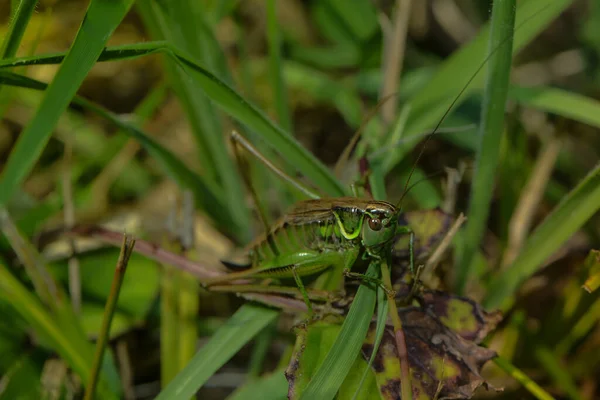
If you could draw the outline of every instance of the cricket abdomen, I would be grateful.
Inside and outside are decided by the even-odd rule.
[[[330,218],[315,221],[298,223],[292,224],[284,221],[264,236],[262,240],[249,249],[249,254],[252,265],[256,266],[264,264],[282,255],[306,251],[314,251],[318,252],[331,251],[343,251],[355,245],[354,241],[343,237],[332,213]]]

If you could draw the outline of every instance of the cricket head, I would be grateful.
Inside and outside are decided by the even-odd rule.
[[[377,201],[367,205],[364,212],[361,235],[363,245],[368,253],[373,256],[380,256],[388,244],[395,236],[397,225],[397,210],[395,206],[386,202]]]

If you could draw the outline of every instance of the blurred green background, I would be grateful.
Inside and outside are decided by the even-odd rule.
[[[493,48],[487,42],[492,1],[464,0],[377,1],[373,0],[250,0],[0,1],[0,203],[2,207],[0,249],[0,399],[79,398],[92,369],[93,343],[98,336],[119,252],[118,248],[85,235],[67,236],[61,232],[75,225],[102,225],[116,232],[126,232],[211,267],[263,231],[226,139],[233,128],[241,132],[276,164],[328,197],[350,194],[349,185],[359,178],[358,159],[369,158],[373,171],[369,179],[374,196],[396,203],[424,141],[459,94],[463,95],[428,142],[414,172],[403,210],[423,210],[439,207],[449,214],[468,213],[466,228],[455,237],[453,250],[438,269],[434,288],[468,296],[489,309],[503,309],[505,320],[484,342],[540,386],[537,398],[600,399],[600,297],[581,288],[586,282],[593,289],[600,274],[600,184],[600,102],[600,1],[517,1],[513,60],[506,104],[487,100],[484,89],[488,63],[474,76]],[[197,348],[214,339],[245,299],[201,290],[194,277],[168,265],[135,253],[129,262],[113,320],[98,398],[151,399],[190,361]],[[265,313],[257,306],[254,323],[230,349],[231,353],[197,368],[198,398],[224,399],[240,387],[250,387],[256,398],[285,398],[285,380],[266,390],[269,371],[284,369],[290,359],[293,317]],[[272,221],[303,197],[252,159],[248,174]],[[482,374],[503,392],[479,390],[478,397],[530,398],[532,392],[490,362]],[[492,103],[504,117],[504,124],[497,125],[497,145],[480,144],[480,115]],[[336,179],[332,168],[365,119],[370,118],[356,149]],[[374,112],[377,101],[397,92]],[[410,2],[408,16],[396,11]]]

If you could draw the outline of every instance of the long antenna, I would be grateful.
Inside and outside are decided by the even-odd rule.
[[[507,41],[511,40],[517,30],[518,30],[527,22],[549,7],[549,3],[545,6],[535,13],[525,19],[513,30],[512,34],[504,38],[486,57],[476,70],[467,81],[458,94],[451,103],[442,116],[431,133],[431,134],[426,137],[417,157],[411,168],[410,172],[404,187],[403,193],[399,201],[395,206],[400,210],[403,199],[406,195],[412,177],[419,161],[422,156],[429,141],[434,134],[437,133],[441,125],[445,119],[453,109],[457,102],[479,73],[491,58]]]

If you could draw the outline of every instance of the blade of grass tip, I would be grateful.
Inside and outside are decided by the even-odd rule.
[[[266,5],[267,17],[267,37],[269,49],[269,73],[274,94],[274,102],[279,122],[283,129],[288,132],[292,132],[292,122],[286,90],[285,83],[283,79],[283,71],[281,49],[281,39],[277,15],[277,4],[276,0],[268,0]]]
[[[22,38],[37,4],[38,0],[22,0],[12,4],[16,4],[16,8],[11,10],[10,22],[8,30],[0,50],[0,59],[7,59],[15,56],[20,45]]]
[[[362,283],[354,299],[336,340],[315,374],[302,394],[300,399],[320,399],[324,400],[333,399],[345,379],[361,349],[367,333],[374,310],[376,299],[376,291],[371,285]],[[374,278],[378,276],[378,263],[371,263],[365,275]]]
[[[501,357],[497,357],[493,359],[493,360],[496,365],[510,376],[520,383],[523,387],[537,399],[540,400],[554,400],[554,397],[547,392],[520,370],[513,365],[507,360]]]
[[[124,234],[120,255],[117,263],[108,299],[106,304],[101,327],[96,345],[96,349],[89,379],[87,383],[84,398],[86,400],[93,400],[95,397],[97,385],[106,346],[108,341],[110,328],[122,284],[130,257],[133,252],[135,244],[135,239]]]
[[[520,284],[543,267],[543,262],[555,252],[566,241],[590,218],[600,209],[600,164],[598,164],[554,209],[529,237],[518,257],[510,267],[503,270],[492,280],[483,303],[485,308],[499,308],[516,292]]]
[[[467,215],[468,220],[464,233],[465,239],[461,259],[457,265],[456,282],[456,289],[459,294],[464,293],[468,278],[472,270],[474,254],[477,250],[486,227],[495,180],[495,173],[499,159],[500,145],[504,128],[504,115],[507,96],[512,58],[512,39],[505,39],[513,36],[516,4],[515,0],[498,0],[493,3],[490,38],[488,51],[495,53],[490,58],[483,102],[479,135],[479,145],[476,157],[476,169],[472,185],[469,208]]]
[[[196,354],[190,362],[161,392],[156,399],[159,400],[191,398],[207,380],[220,368],[243,346],[247,343],[259,332],[277,317],[278,311],[250,304],[244,304],[223,326],[219,328],[211,338]]]
[[[20,135],[10,155],[0,178],[0,205],[5,205],[36,162],[49,138],[60,116],[65,110],[89,71],[95,63],[112,33],[120,23],[130,8],[134,0],[116,0],[110,1],[92,0],[73,44],[66,56],[33,118]]]

